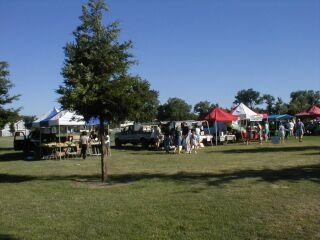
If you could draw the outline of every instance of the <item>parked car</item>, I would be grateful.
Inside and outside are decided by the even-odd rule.
[[[151,135],[152,127],[155,125],[149,124],[151,125],[138,124],[134,124],[132,125],[128,125],[123,128],[120,132],[116,132],[115,135],[115,143],[116,147],[120,147],[124,144],[128,144],[129,143],[135,145],[141,144],[142,146],[146,148],[152,143]]]

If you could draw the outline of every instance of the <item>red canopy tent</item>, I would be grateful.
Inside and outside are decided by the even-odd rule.
[[[229,122],[234,121],[238,119],[238,117],[231,114],[225,111],[218,107],[215,107],[217,108],[213,108],[204,118],[203,116],[203,120],[208,120],[215,121],[215,125],[216,137],[215,136],[216,142],[216,146],[217,144],[217,122]]]
[[[301,117],[320,117],[320,107],[318,107],[315,105],[311,107],[308,111],[299,113],[294,116]]]
[[[231,114],[225,111],[220,108],[217,107],[213,109],[202,119],[206,120],[219,121],[223,122],[227,122],[234,121],[238,119],[238,117]]]

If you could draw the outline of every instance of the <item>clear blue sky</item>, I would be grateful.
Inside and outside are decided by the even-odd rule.
[[[132,40],[134,44],[132,52],[140,64],[132,68],[132,72],[148,80],[152,88],[159,91],[161,103],[165,103],[169,97],[180,97],[193,106],[197,102],[207,100],[225,107],[231,106],[237,91],[249,88],[281,98],[288,103],[292,91],[311,89],[320,91],[320,0],[170,0],[141,0],[137,1],[127,0],[108,0],[110,10],[105,16],[104,23],[108,24],[115,19],[121,21],[121,40]],[[87,1],[80,0],[0,0],[0,11],[1,34],[0,39],[0,59],[10,63],[10,80],[16,85],[10,93],[23,95],[14,107],[23,106],[22,114],[37,115],[46,112],[54,106],[59,107],[55,91],[62,82],[61,69],[64,59],[63,46],[74,39],[72,33],[80,22],[78,18],[81,14],[81,5]]]

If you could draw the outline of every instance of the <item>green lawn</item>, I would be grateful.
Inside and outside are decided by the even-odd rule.
[[[109,169],[111,183],[107,185],[99,183],[100,158],[79,159],[27,161],[23,159],[23,154],[12,151],[12,138],[2,137],[0,141],[0,239],[140,239],[211,239],[289,239],[320,239],[320,137],[306,137],[302,143],[293,138],[281,145],[266,144],[260,145],[256,143],[245,145],[239,143],[221,146],[207,147],[192,155],[183,154],[178,155],[142,150],[133,147],[121,150],[112,150]]]

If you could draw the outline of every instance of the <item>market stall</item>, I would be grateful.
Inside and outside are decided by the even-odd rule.
[[[71,127],[78,126],[85,126],[85,122],[83,117],[72,112],[67,110],[63,110],[58,113],[50,119],[48,121],[48,126],[52,128],[52,132],[57,132],[58,136],[58,139],[59,149],[61,153],[63,149],[65,146],[66,150],[65,153],[68,154],[68,150],[70,154],[72,154],[76,151],[73,150],[77,148],[76,147],[71,145],[73,145],[76,143],[69,142],[68,136],[64,136],[64,140],[65,141],[61,141],[61,127],[64,126],[66,127],[66,134],[68,135],[69,132],[73,132],[68,130],[68,128],[70,129]],[[63,142],[64,145],[62,145],[62,142]]]
[[[229,122],[237,120],[237,117],[225,111],[218,107],[214,108],[202,119],[210,121],[208,120],[214,121],[215,125],[215,140],[217,146],[218,139],[217,122]],[[235,136],[229,136],[229,138],[226,134],[226,136],[222,136],[222,138],[220,138],[220,143],[222,139],[224,142],[226,138],[226,142],[227,141],[235,138]]]

